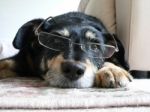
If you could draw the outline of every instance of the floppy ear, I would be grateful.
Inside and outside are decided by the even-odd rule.
[[[44,19],[35,19],[33,20],[32,20],[24,24],[18,31],[16,35],[14,40],[13,41],[13,46],[17,49],[21,49],[35,38],[35,34],[34,31],[43,20]]]
[[[115,45],[114,38],[117,42],[118,39],[117,39],[115,34],[112,34],[108,32],[102,32],[103,37],[104,35],[104,40],[105,42],[103,43],[108,44]]]

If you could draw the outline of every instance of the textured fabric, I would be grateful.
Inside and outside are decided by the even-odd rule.
[[[144,106],[146,107],[150,106],[150,91],[144,91],[148,89],[143,90],[135,87],[138,83],[142,84],[142,82],[138,81],[138,80],[130,84],[128,88],[108,89],[91,88],[85,89],[62,89],[58,88],[48,87],[47,83],[39,79],[33,78],[27,79],[29,78],[10,78],[8,79],[4,79],[0,81],[0,108],[2,109],[6,108],[5,109],[9,108],[10,109],[55,109],[53,110],[62,109],[99,109],[108,108],[108,109],[112,107],[116,108],[129,107],[127,106],[134,107],[140,107]],[[147,84],[150,84],[150,83],[149,79],[148,81],[143,80],[143,83]]]
[[[60,109],[62,110],[52,109],[51,110],[45,109],[46,110],[42,109],[38,110],[40,109],[33,109],[35,110],[31,109],[15,109],[11,110],[13,109],[9,110],[11,109],[0,110],[0,112],[150,112],[150,107],[125,107],[119,108],[120,107],[116,108],[110,108],[96,109]]]

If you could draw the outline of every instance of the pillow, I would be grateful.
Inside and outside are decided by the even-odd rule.
[[[116,24],[115,11],[116,13],[115,8],[115,0],[81,0],[79,5],[78,9],[80,12],[84,12],[86,14],[91,15],[97,18],[102,21],[104,25],[108,30],[108,31],[112,33],[116,33]]]
[[[13,56],[14,55],[19,51],[17,50],[13,47],[11,42],[4,40],[3,39],[3,44],[1,40],[0,45],[0,59],[1,59]]]

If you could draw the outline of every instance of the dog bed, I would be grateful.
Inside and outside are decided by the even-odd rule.
[[[41,80],[36,78],[31,78],[19,77],[17,78],[9,78],[0,80],[0,107],[1,111],[10,111],[10,110],[15,112],[20,111],[37,111],[35,112],[42,111],[52,111],[59,112],[66,111],[70,112],[79,111],[84,111],[97,112],[101,110],[101,112],[108,112],[111,110],[112,112],[116,112],[118,111],[122,112],[131,111],[133,112],[150,111],[150,90],[147,85],[150,85],[150,80],[134,80],[129,86],[125,88],[109,89],[91,88],[83,89],[74,89],[76,88],[71,89],[48,87],[47,83]]]

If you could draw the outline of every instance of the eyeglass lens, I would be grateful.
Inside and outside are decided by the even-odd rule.
[[[39,39],[40,44],[43,45],[43,46],[56,51],[65,51],[63,50],[67,49],[68,46],[70,46],[70,40],[64,37],[53,34],[48,33],[44,32],[40,32],[39,35],[38,39]],[[85,46],[89,46],[91,48],[83,47],[84,46],[79,44],[73,43],[74,44],[81,46],[83,51],[85,51],[88,55],[89,57],[98,58],[110,58],[115,52],[115,47],[110,45],[107,45],[103,44],[105,45],[90,43],[89,43]]]
[[[39,42],[44,46],[49,48],[50,49],[58,51],[62,51],[67,48],[68,45],[69,47],[69,40],[64,38],[62,38],[57,35],[50,34],[48,33],[42,32],[40,33],[39,34]]]

